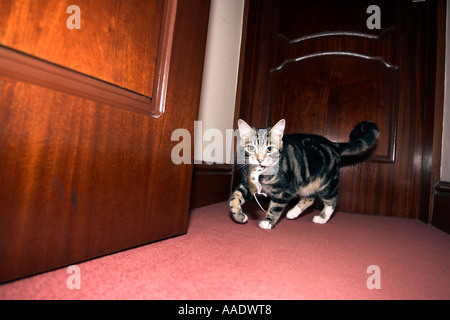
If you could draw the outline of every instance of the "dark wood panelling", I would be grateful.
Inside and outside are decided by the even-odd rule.
[[[230,195],[230,189],[232,174],[232,165],[224,164],[195,164],[194,169],[191,193],[191,197],[190,208],[192,209],[228,200]]]
[[[135,0],[122,1],[118,0],[79,0],[75,1],[59,0],[1,0],[0,5],[0,44],[63,66],[151,97],[152,92],[158,54],[158,46],[163,15],[164,0],[153,0],[149,1]],[[68,29],[65,24],[71,14],[66,13],[67,8],[75,3],[80,9],[81,15],[81,29]],[[118,64],[127,68],[117,68]]]
[[[434,0],[428,2],[427,23],[425,59],[425,82],[424,103],[425,107],[424,114],[424,126],[421,174],[421,198],[427,200],[421,201],[420,214],[419,218],[423,221],[429,223],[431,222],[433,210],[433,188],[440,179],[439,174],[441,166],[441,159],[440,154],[442,146],[443,112],[443,103],[444,81],[445,50],[446,0]]]
[[[278,9],[279,15],[283,19],[278,19],[277,30],[277,37],[283,39],[291,44],[313,38],[324,37],[336,34],[347,37],[361,37],[371,39],[378,39],[395,28],[394,16],[395,12],[386,9],[380,1],[377,2],[380,8],[380,15],[382,22],[380,29],[368,29],[366,25],[366,21],[368,17],[367,8],[375,2],[368,0],[361,0],[356,4],[354,0],[341,0],[339,1],[329,1],[321,6],[311,6],[305,1],[281,1]],[[320,17],[320,22],[317,17]]]
[[[450,182],[441,181],[435,186],[434,201],[434,210],[432,219],[431,224],[436,227],[450,234]]]
[[[0,283],[154,241],[181,234],[187,231],[193,165],[175,165],[171,160],[171,150],[177,144],[169,139],[174,129],[185,128],[193,132],[194,120],[197,120],[209,10],[209,0],[190,0],[178,2],[174,27],[172,54],[170,66],[173,71],[168,78],[166,110],[162,118],[156,119],[68,93],[59,91],[0,74]],[[186,64],[186,56],[190,57]]]
[[[398,103],[398,67],[388,64],[381,58],[345,52],[323,52],[284,61],[283,64],[271,70],[269,77],[269,98],[266,126],[274,123],[285,115],[289,115],[288,121],[291,125],[287,128],[286,133],[292,133],[304,131],[314,134],[322,135],[333,141],[340,142],[348,142],[348,136],[356,123],[366,120],[371,120],[378,124],[381,134],[376,148],[366,161],[394,162]],[[355,108],[355,106],[364,106],[364,108]],[[364,91],[364,95],[359,94]]]
[[[436,35],[436,46],[437,50],[436,57],[436,88],[434,94],[434,102],[435,107],[434,112],[433,140],[431,173],[429,197],[430,199],[430,207],[429,212],[434,212],[433,206],[434,204],[434,186],[440,181],[441,165],[441,153],[443,140],[442,137],[443,126],[437,124],[443,124],[444,101],[445,83],[445,70],[446,24],[447,0],[439,0],[437,6]],[[430,90],[429,95],[433,94]]]

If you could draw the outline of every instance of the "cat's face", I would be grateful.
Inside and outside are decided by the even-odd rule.
[[[238,125],[240,137],[240,146],[244,152],[249,164],[257,165],[264,169],[276,166],[279,160],[282,147],[282,138],[285,126],[285,120],[283,119],[279,121],[276,125],[271,128],[265,129],[259,129],[250,127],[245,121],[238,119]]]

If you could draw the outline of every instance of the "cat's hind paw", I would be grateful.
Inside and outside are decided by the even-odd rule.
[[[301,214],[302,210],[297,206],[295,206],[295,207],[288,211],[287,215],[286,213],[286,218],[291,220],[294,219],[295,219]]]
[[[330,218],[334,211],[334,209],[330,206],[328,206],[326,205],[322,212],[320,214],[313,217],[313,222],[319,224],[325,224]]]
[[[273,229],[275,227],[275,223],[274,222],[267,219],[264,219],[259,222],[259,227],[263,229]]]
[[[328,220],[329,219],[325,219],[320,216],[321,215],[317,215],[315,216],[314,216],[312,221],[315,223],[320,224],[325,224]]]

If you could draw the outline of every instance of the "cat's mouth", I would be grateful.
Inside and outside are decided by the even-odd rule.
[[[256,170],[262,175],[263,175],[270,171],[269,167],[270,168],[271,167],[264,165],[258,165],[257,169]]]

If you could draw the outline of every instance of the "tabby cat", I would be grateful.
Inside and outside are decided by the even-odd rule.
[[[321,213],[313,217],[313,222],[320,224],[327,223],[335,209],[338,196],[338,181],[341,156],[351,156],[364,154],[372,149],[376,144],[379,132],[376,124],[370,121],[359,122],[350,134],[350,142],[344,143],[334,143],[319,135],[307,134],[283,134],[285,127],[285,119],[281,120],[271,128],[263,129],[251,127],[244,121],[239,118],[238,125],[240,138],[239,146],[245,155],[246,163],[241,170],[242,176],[240,185],[235,189],[229,201],[231,216],[236,223],[246,223],[248,219],[242,210],[242,204],[256,194],[261,193],[271,198],[270,204],[264,219],[259,222],[259,227],[266,229],[273,229],[286,205],[295,197],[300,199],[296,206],[287,212],[286,219],[295,219],[311,205],[317,196],[323,201],[324,207]]]

